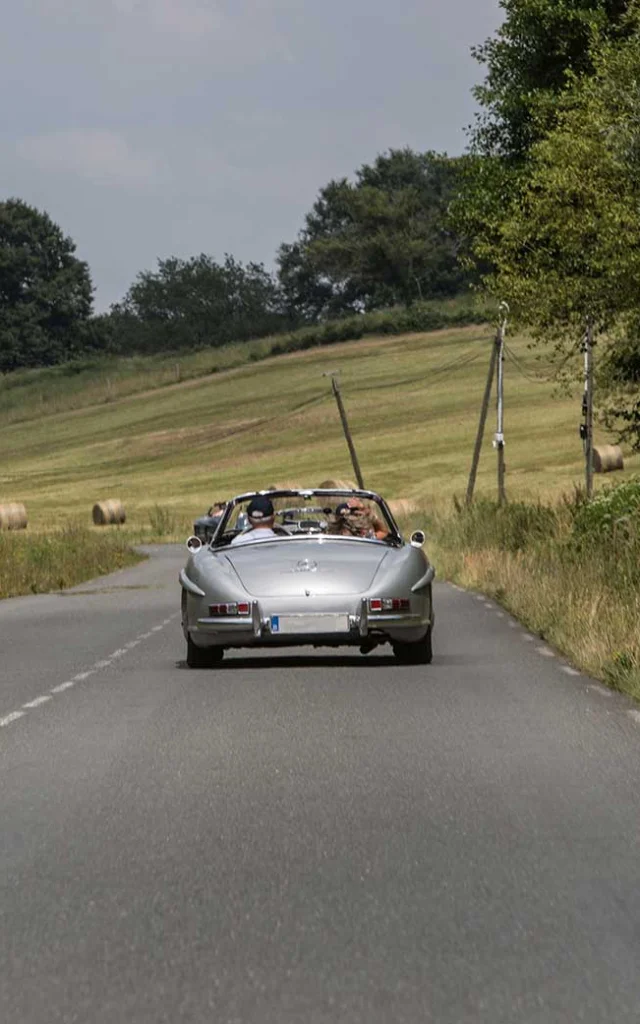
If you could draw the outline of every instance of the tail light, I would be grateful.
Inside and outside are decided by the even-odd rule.
[[[228,603],[216,604],[209,606],[209,612],[210,616],[228,616],[249,615],[249,604],[245,602],[240,603]]]
[[[401,612],[410,611],[410,599],[406,598],[399,598],[383,597],[381,598],[373,598],[369,599],[369,611],[373,613],[380,613],[392,611],[395,612]]]

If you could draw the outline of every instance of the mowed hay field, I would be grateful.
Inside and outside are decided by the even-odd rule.
[[[2,422],[2,457],[0,461],[0,501],[21,501],[27,506],[30,530],[55,530],[73,518],[90,523],[94,501],[119,497],[127,509],[126,531],[143,532],[160,506],[184,528],[214,500],[285,480],[313,486],[328,476],[354,478],[326,371],[338,371],[366,485],[390,498],[410,498],[429,509],[465,492],[493,335],[491,328],[470,327],[427,334],[362,340],[272,358],[224,372],[155,389],[81,409],[47,415],[42,407],[18,422]],[[505,428],[508,495],[513,498],[551,498],[583,481],[583,458],[579,435],[581,389],[577,383],[573,396],[555,396],[552,384],[531,382],[508,361],[505,365]],[[495,405],[492,401],[477,483],[477,493],[495,495],[495,453],[490,445],[495,425]],[[508,340],[527,374],[545,376],[549,368],[520,338]],[[624,472],[596,478],[597,487],[640,471],[640,457],[626,458]],[[610,435],[597,428],[596,443],[609,443]]]

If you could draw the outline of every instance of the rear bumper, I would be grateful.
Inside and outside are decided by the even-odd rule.
[[[244,647],[338,646],[359,646],[370,639],[380,643],[399,641],[409,643],[421,639],[432,622],[431,598],[419,600],[420,608],[407,613],[369,613],[366,599],[359,599],[351,610],[341,607],[324,608],[322,612],[330,611],[348,617],[348,630],[333,633],[301,631],[283,634],[272,630],[272,617],[288,614],[300,615],[299,607],[288,609],[279,602],[277,608],[268,607],[275,602],[252,601],[249,616],[213,617],[204,614],[189,620],[188,629],[194,643],[199,647],[216,646],[239,648]],[[305,613],[304,619],[313,618],[313,614]]]

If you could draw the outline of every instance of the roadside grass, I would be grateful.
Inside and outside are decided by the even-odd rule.
[[[576,496],[551,504],[518,504],[501,510],[490,501],[480,501],[470,510],[440,508],[432,518],[432,556],[441,576],[490,595],[517,617],[526,627],[570,659],[579,669],[640,700],[640,543],[636,534],[609,538],[599,535],[580,543],[575,530]]]
[[[139,562],[145,557],[132,550],[130,539],[122,531],[98,532],[78,523],[68,522],[58,531],[35,535],[16,532],[0,533],[0,599],[21,595],[44,593],[64,589]]]

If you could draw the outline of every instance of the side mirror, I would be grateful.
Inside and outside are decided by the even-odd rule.
[[[186,542],[187,549],[192,553],[197,552],[202,546],[202,541],[197,536],[193,535],[188,538]]]
[[[415,547],[421,547],[424,545],[426,538],[425,532],[421,530],[417,530],[412,533],[410,540],[411,545]]]

